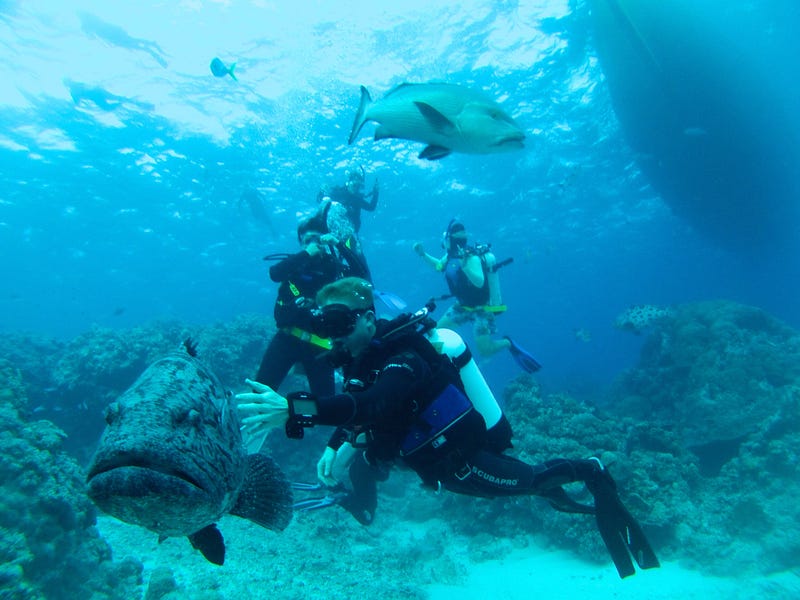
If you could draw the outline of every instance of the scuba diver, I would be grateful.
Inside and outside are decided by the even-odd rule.
[[[364,170],[361,166],[357,169],[351,169],[346,172],[346,182],[344,186],[335,186],[330,191],[323,189],[318,193],[317,200],[319,204],[316,215],[326,226],[324,233],[323,241],[335,244],[340,244],[350,255],[350,260],[361,262],[361,270],[367,274],[366,278],[371,280],[362,245],[358,235],[361,225],[361,210],[374,211],[377,205],[379,191],[377,179],[367,201],[363,191],[365,175]]]
[[[297,229],[297,238],[303,250],[294,254],[280,254],[267,256],[264,260],[279,260],[269,268],[270,280],[280,284],[274,309],[277,332],[269,343],[260,363],[255,380],[274,389],[279,387],[294,364],[299,363],[304,367],[311,393],[331,396],[334,392],[334,369],[322,358],[330,348],[330,341],[312,332],[313,311],[316,307],[315,296],[323,286],[345,276],[365,276],[358,263],[353,264],[347,261],[337,247],[323,244],[321,240],[324,225],[312,216],[301,221]]]
[[[323,188],[319,193],[317,199],[319,201],[326,197],[342,205],[346,212],[346,218],[349,222],[355,235],[359,233],[361,225],[361,210],[372,212],[376,209],[379,196],[379,188],[377,178],[369,195],[364,193],[365,173],[363,166],[357,168],[352,168],[346,171],[345,176],[346,180],[344,186],[335,186],[329,190]]]
[[[443,236],[443,246],[446,251],[445,255],[439,259],[427,253],[420,241],[413,245],[415,252],[437,271],[444,273],[450,294],[439,298],[444,299],[453,297],[457,300],[448,310],[439,322],[441,328],[456,327],[472,322],[477,351],[484,356],[490,356],[504,349],[508,349],[514,359],[523,370],[529,373],[537,372],[542,367],[531,355],[506,335],[501,340],[490,337],[497,332],[496,317],[508,309],[502,302],[498,273],[499,269],[512,262],[513,258],[497,261],[489,245],[470,246],[464,224],[452,218]]]
[[[245,436],[256,437],[274,427],[283,427],[289,438],[302,438],[306,427],[332,425],[364,433],[366,447],[361,454],[359,468],[375,471],[368,479],[377,480],[398,460],[415,471],[428,488],[481,497],[542,496],[557,510],[594,515],[602,537],[621,578],[636,573],[631,558],[643,569],[658,567],[659,562],[642,529],[622,503],[618,495],[615,481],[597,457],[583,460],[556,458],[534,466],[506,455],[493,444],[485,418],[469,398],[457,367],[449,356],[438,352],[433,343],[414,327],[406,327],[376,318],[371,284],[360,278],[344,278],[322,288],[317,296],[318,311],[314,331],[333,340],[329,358],[333,365],[341,366],[347,386],[341,394],[320,397],[300,391],[284,397],[261,383],[246,380],[252,391],[236,395]],[[572,482],[583,482],[594,498],[594,505],[582,505],[571,498],[562,486]],[[352,501],[365,503],[355,492]]]

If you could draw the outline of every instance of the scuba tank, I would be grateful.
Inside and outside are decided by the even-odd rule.
[[[458,369],[467,396],[475,408],[482,416],[486,423],[487,430],[495,426],[504,416],[494,395],[476,364],[466,344],[459,334],[452,330],[434,328],[426,334],[430,342],[439,353],[447,355]]]
[[[436,308],[432,300],[416,313],[401,315],[392,321],[393,326],[384,336],[389,338],[411,329],[425,336],[437,352],[448,356],[458,370],[467,397],[485,421],[487,430],[491,430],[503,420],[503,425],[497,429],[504,429],[507,422],[493,393],[476,364],[469,349],[461,336],[453,330],[437,328],[435,322],[429,315]]]

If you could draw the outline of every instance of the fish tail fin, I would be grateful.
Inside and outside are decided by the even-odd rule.
[[[229,74],[234,81],[238,81],[237,77],[235,76],[234,71],[237,62],[233,62],[235,63],[232,63],[229,69]]]
[[[283,530],[289,523],[292,517],[293,497],[291,485],[276,463],[266,455],[260,454],[251,454],[246,457],[248,462],[244,481],[235,505],[230,513],[245,518],[271,530]]]
[[[354,121],[348,141],[348,145],[350,145],[354,142],[360,131],[366,121],[365,116],[367,110],[372,101],[371,97],[367,89],[362,85],[360,88],[361,91],[360,104],[356,115]]]

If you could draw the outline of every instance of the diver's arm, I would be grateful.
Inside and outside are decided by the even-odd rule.
[[[415,401],[416,382],[425,374],[425,362],[415,353],[408,352],[396,355],[387,360],[376,383],[365,391],[345,393],[319,398],[303,393],[294,393],[285,398],[265,385],[248,379],[246,382],[254,392],[235,395],[243,425],[250,435],[254,435],[264,428],[271,428],[289,424],[299,428],[317,425],[347,426],[352,425],[370,425],[379,420],[399,419],[412,409]]]
[[[440,260],[424,251],[424,248],[421,242],[416,242],[413,247],[414,250],[426,263],[437,271],[443,271],[447,261],[447,257],[446,253]]]
[[[485,277],[482,263],[480,257],[476,255],[472,255],[467,258],[462,269],[462,270],[469,281],[472,285],[478,288],[482,288],[485,281]]]
[[[272,265],[269,270],[270,279],[277,283],[283,282],[289,279],[300,270],[305,267],[306,262],[311,255],[311,253],[305,250],[303,250],[295,254],[290,255],[279,262]]]
[[[362,196],[360,200],[360,206],[363,210],[370,211],[370,212],[375,210],[377,206],[379,195],[379,188],[377,178],[374,183],[373,187],[369,195],[369,201],[366,200],[366,196]]]

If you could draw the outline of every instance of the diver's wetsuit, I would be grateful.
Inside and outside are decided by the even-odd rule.
[[[291,417],[286,429],[322,424],[361,430],[367,437],[367,449],[352,466],[350,472],[355,492],[342,504],[363,524],[371,523],[376,505],[376,480],[386,479],[389,465],[399,457],[418,474],[427,485],[473,496],[490,497],[521,495],[536,495],[546,498],[554,508],[567,512],[594,514],[601,534],[622,578],[635,573],[630,556],[643,568],[658,567],[659,563],[640,527],[619,500],[614,481],[598,460],[572,460],[560,458],[533,466],[492,449],[505,447],[502,441],[493,441],[483,419],[464,396],[458,371],[446,356],[439,354],[422,334],[412,333],[385,341],[380,338],[388,323],[381,320],[371,346],[344,369],[344,376],[349,385],[345,393],[317,399],[315,415],[298,415],[289,395]],[[594,497],[594,506],[583,505],[572,500],[561,486],[576,481],[584,482]],[[343,440],[332,438],[329,445],[335,449]],[[504,427],[498,437],[503,437],[511,429]],[[439,419],[443,414],[450,414],[446,421]]]
[[[365,457],[369,464],[376,466],[393,462],[401,455],[401,446],[420,413],[449,382],[464,391],[457,371],[446,357],[437,353],[423,336],[411,343],[413,334],[384,346],[379,340],[387,322],[378,321],[378,335],[369,349],[344,369],[344,378],[349,384],[347,392],[318,400],[317,423],[358,429],[368,433],[368,442]],[[573,481],[584,481],[600,468],[595,461],[561,459],[538,465],[530,465],[500,452],[509,445],[506,438],[511,431],[505,418],[487,433],[481,414],[474,410],[449,431],[447,442],[434,451],[422,451],[415,456],[400,457],[431,487],[440,485],[453,492],[484,497],[519,495],[541,495],[550,498],[550,490]],[[336,450],[345,439],[335,435],[328,444]]]
[[[352,192],[345,186],[335,186],[330,191],[329,196],[332,200],[340,203],[346,208],[348,217],[357,235],[361,226],[361,211],[364,210],[372,212],[376,209],[378,200],[378,193],[374,189],[369,195],[371,199],[366,200],[366,196],[362,191]]]
[[[325,285],[341,277],[350,275],[361,276],[363,272],[358,267],[354,268],[336,252],[321,253],[312,256],[304,250],[287,257],[270,267],[270,279],[280,284],[274,309],[274,316],[278,330],[270,342],[264,354],[256,376],[256,380],[274,389],[278,388],[294,364],[299,362],[304,367],[311,392],[317,395],[332,395],[335,391],[334,370],[322,357],[327,347],[313,343],[321,340],[311,336],[312,322],[311,310],[315,307],[315,294]]]

